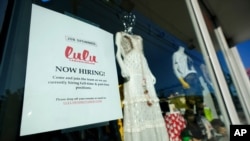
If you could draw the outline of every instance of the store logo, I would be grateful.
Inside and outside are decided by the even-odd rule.
[[[93,64],[97,63],[97,59],[95,55],[91,55],[89,51],[85,49],[81,52],[74,52],[74,48],[70,46],[67,46],[65,50],[65,57],[71,61],[84,63]]]

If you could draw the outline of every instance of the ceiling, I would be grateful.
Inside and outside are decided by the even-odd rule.
[[[193,41],[197,46],[196,36],[188,12],[185,0],[153,0],[155,1],[149,0],[124,0],[126,1],[130,1],[134,7],[133,8],[141,13],[147,17],[158,25],[164,29],[177,37],[182,40],[188,42]],[[249,16],[250,10],[250,0],[200,0],[199,2],[204,5],[205,3],[206,8],[209,9],[209,14],[207,14],[206,19],[210,16],[216,17],[219,24],[221,26],[227,40],[228,40],[229,46],[234,45],[239,43],[250,39],[250,20]],[[207,24],[211,27],[211,23],[206,20]]]
[[[191,41],[197,46],[198,46],[195,33],[192,24],[187,8],[185,0],[104,0],[102,1],[115,3],[119,5],[123,8],[128,11],[132,11],[133,10],[137,11],[159,26],[163,29],[172,34],[181,40],[188,43]],[[210,31],[214,31],[213,30],[211,22],[209,24],[209,20],[211,16],[216,17],[220,26],[221,26],[226,38],[234,45],[243,41],[250,40],[250,20],[249,16],[250,10],[250,0],[196,0],[207,7],[209,15],[204,13],[206,21],[209,26]],[[88,1],[84,0],[70,0],[71,2],[64,0],[66,2],[61,2],[61,5],[65,4],[70,6],[70,3],[73,3],[74,10],[77,9],[77,5],[83,5]]]

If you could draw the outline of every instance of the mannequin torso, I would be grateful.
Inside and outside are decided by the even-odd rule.
[[[181,46],[180,46],[178,50],[175,53],[174,51],[173,58],[173,68],[175,73],[178,78],[180,77],[184,78],[185,77],[189,74],[192,73],[196,73],[196,71],[194,67],[193,68],[192,59],[184,52],[185,48]]]

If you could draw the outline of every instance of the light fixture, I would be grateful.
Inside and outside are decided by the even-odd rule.
[[[50,2],[50,0],[42,0],[40,1],[45,3],[47,2]]]

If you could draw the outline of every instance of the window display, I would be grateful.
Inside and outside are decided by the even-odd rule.
[[[167,113],[166,113],[164,117],[166,124],[167,130],[171,141],[182,141],[181,137],[181,133],[186,127],[186,121],[181,113],[177,111],[171,111]]]
[[[191,109],[185,111],[185,115],[184,116],[187,121],[187,123],[186,127],[182,132],[182,138],[186,138],[188,137],[196,141],[196,140],[200,141],[205,140],[206,136],[206,130],[204,126],[200,120],[199,118],[199,121],[193,110]]]
[[[207,64],[205,56],[206,54],[201,52],[201,48],[198,47],[190,49],[188,44],[189,36],[185,42],[171,33],[171,30],[166,30],[160,25],[155,24],[152,20],[157,16],[161,17],[167,15],[158,15],[154,13],[152,7],[146,2],[142,4],[134,1],[121,1],[122,4],[118,5],[118,1],[107,1],[87,0],[83,2],[80,1],[75,3],[73,10],[69,3],[63,2],[59,3],[55,1],[40,5],[71,16],[81,21],[86,21],[112,34],[114,43],[115,58],[117,70],[117,74],[111,74],[115,77],[118,76],[119,80],[117,85],[120,89],[120,95],[121,99],[117,102],[123,113],[122,119],[113,119],[102,124],[94,123],[87,126],[74,127],[70,129],[19,137],[17,128],[21,125],[13,125],[13,120],[10,122],[6,120],[9,113],[14,111],[6,108],[3,113],[4,116],[2,129],[7,129],[10,125],[12,132],[12,137],[19,141],[42,140],[57,140],[74,141],[78,140],[87,141],[194,141],[218,141],[223,138],[228,139],[227,134],[229,130],[226,130],[229,124],[228,120],[224,117],[230,117],[223,110],[224,103],[218,98],[221,94],[217,92],[217,84],[211,83],[209,74],[214,81],[214,74],[210,72],[210,65]],[[6,77],[9,81],[5,84],[15,84],[22,85],[23,81],[19,78],[25,76],[18,73],[25,72],[25,66],[18,63],[21,58],[10,56],[13,61],[6,64],[13,64],[8,71],[18,69],[18,71],[11,71],[11,77],[16,79],[9,79],[10,74]],[[19,50],[26,51],[22,44],[9,49],[22,55],[26,62],[27,55]],[[129,2],[136,3],[137,11],[129,10],[121,6],[124,2]],[[25,37],[18,36],[18,33],[12,41],[12,44],[21,44],[15,41],[25,41]],[[146,5],[151,16],[149,16],[145,13],[141,13],[137,10],[141,8],[145,8]],[[183,36],[185,36],[183,29],[179,28],[177,23],[174,28]],[[172,13],[173,17],[179,14],[184,14],[188,17],[188,12],[177,13]],[[18,29],[23,26],[26,20],[22,20],[18,25]],[[101,111],[108,115],[113,114],[113,109],[109,111]],[[79,112],[79,118],[85,117],[86,113]],[[102,42],[97,45],[107,51]],[[87,109],[91,112],[99,113],[91,107]],[[1,133],[6,136],[10,131],[4,130]],[[27,6],[16,6],[20,9],[27,9]],[[89,32],[79,28],[78,32]],[[21,15],[27,15],[31,14],[27,11]],[[107,61],[104,65],[110,65],[111,63]],[[4,136],[3,140],[11,140]],[[11,105],[6,99],[5,104]],[[19,30],[24,31],[20,35],[27,32],[26,30]],[[101,91],[102,94],[110,94]],[[67,29],[71,30],[72,25]],[[185,18],[182,22],[187,22]],[[89,34],[94,34],[90,30]],[[40,81],[36,83],[40,86]],[[110,96],[110,101],[114,98]],[[173,20],[170,16],[169,21]],[[163,24],[167,22],[162,20]],[[87,93],[81,93],[83,96]],[[21,97],[22,94],[17,94]],[[45,35],[49,37],[52,35]]]
[[[228,141],[230,140],[228,135],[227,130],[224,123],[219,119],[213,119],[211,122],[212,125],[215,130],[215,140],[218,141]]]
[[[124,83],[124,98],[123,102],[124,106],[124,116],[123,120],[124,124],[124,141],[168,141],[168,136],[164,120],[162,116],[158,98],[155,91],[154,85],[156,81],[154,76],[150,70],[146,59],[143,54],[143,46],[142,37],[131,33],[133,27],[128,27],[130,32],[122,32],[117,32],[116,35],[115,40],[117,48],[117,61],[121,68],[122,73],[121,73],[123,77],[129,78],[127,82]],[[130,25],[129,23],[125,25]]]
[[[181,46],[180,46],[178,50],[173,54],[173,67],[174,73],[182,85],[185,91],[185,94],[188,96],[201,96],[203,95],[202,92],[203,89],[199,80],[197,72],[193,65],[193,61],[185,52],[185,48]]]

